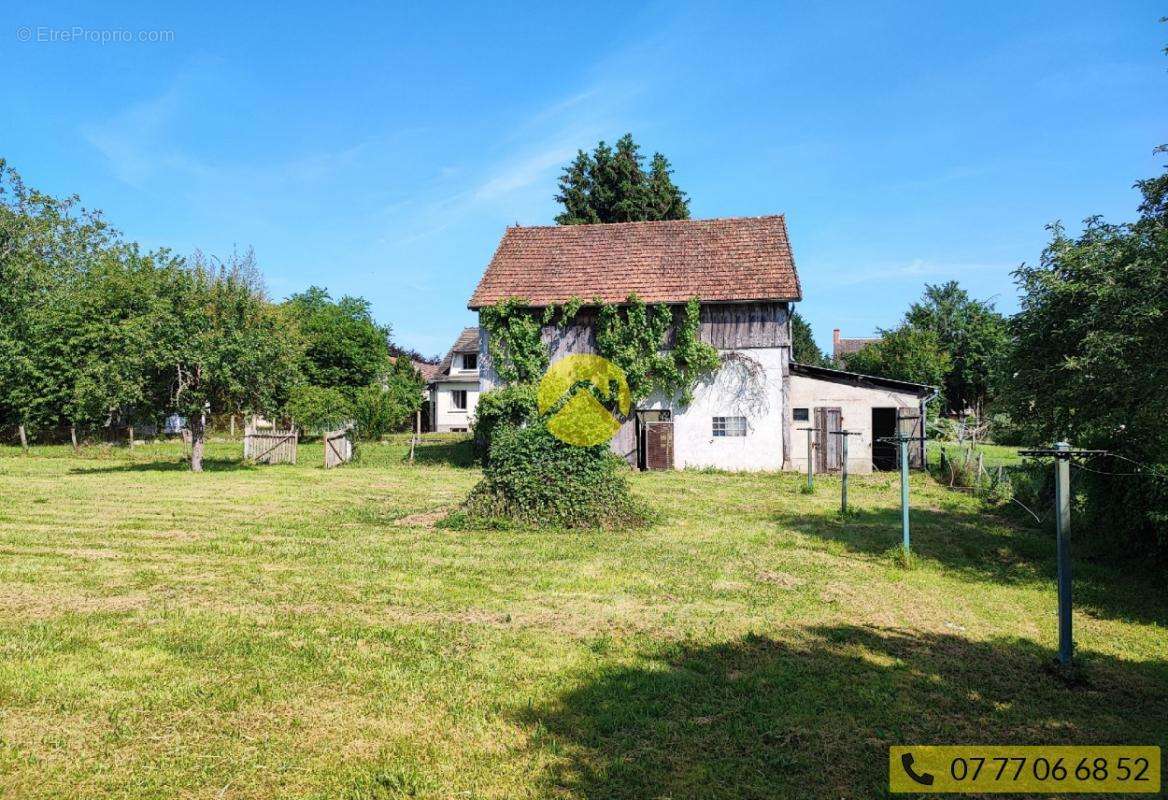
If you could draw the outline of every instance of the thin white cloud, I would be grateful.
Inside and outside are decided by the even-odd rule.
[[[877,281],[916,280],[923,278],[941,278],[945,277],[959,279],[973,272],[1009,272],[1016,265],[979,263],[945,263],[919,259],[915,259],[907,264],[874,267],[861,270],[839,271],[831,269],[816,270],[816,279],[827,281],[836,286],[849,286]]]
[[[106,158],[112,170],[120,180],[139,189],[166,164],[183,164],[185,160],[162,147],[162,137],[178,111],[180,100],[178,86],[172,86],[169,90],[154,98],[134,104],[109,119],[84,126],[82,132],[83,137]]]

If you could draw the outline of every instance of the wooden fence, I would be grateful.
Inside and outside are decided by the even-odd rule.
[[[351,461],[353,456],[353,445],[348,428],[324,433],[322,439],[324,446],[324,467],[329,469]]]
[[[273,429],[259,430],[249,427],[244,434],[244,459],[259,463],[275,464],[280,463],[296,463],[297,457],[298,435],[297,429],[279,430]]]

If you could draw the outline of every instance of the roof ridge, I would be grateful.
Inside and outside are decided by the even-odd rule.
[[[785,213],[781,212],[776,214],[728,216],[704,218],[694,218],[659,220],[640,220],[617,222],[580,223],[565,225],[560,224],[540,225],[525,225],[519,224],[506,226],[507,231],[518,229],[526,230],[547,229],[560,229],[567,230],[571,229],[622,226],[659,225],[663,224],[694,223],[729,221],[756,220],[785,219]]]
[[[634,292],[649,302],[671,302],[697,297],[707,301],[798,301],[803,297],[784,214],[685,220],[662,220],[565,226],[508,226],[467,304],[473,311],[507,297],[522,297],[535,307],[564,302],[571,296],[614,302]]]

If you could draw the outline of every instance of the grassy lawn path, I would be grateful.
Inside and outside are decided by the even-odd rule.
[[[837,516],[838,482],[820,479],[815,496],[799,494],[800,476],[658,473],[633,476],[635,490],[663,512],[662,522],[647,531],[585,534],[444,530],[432,522],[464,496],[479,476],[462,445],[435,440],[408,466],[402,444],[363,447],[360,463],[325,473],[319,446],[303,446],[297,466],[248,467],[237,464],[239,444],[212,444],[204,475],[186,473],[178,446],[86,450],[80,458],[64,448],[0,449],[0,797],[264,798],[505,798],[870,797],[885,795],[889,743],[1168,743],[1168,604],[1163,581],[1089,563],[1076,564],[1076,636],[1085,679],[1069,687],[1047,669],[1056,642],[1053,543],[1043,534],[985,513],[967,496],[942,489],[922,474],[913,476],[915,569],[902,569],[888,553],[899,541],[898,485],[893,475],[852,479],[853,516]]]

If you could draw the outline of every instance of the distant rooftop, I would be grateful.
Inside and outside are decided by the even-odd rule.
[[[833,357],[838,360],[841,356],[859,351],[865,346],[883,341],[881,337],[854,338],[842,338],[840,329],[833,329]]]

